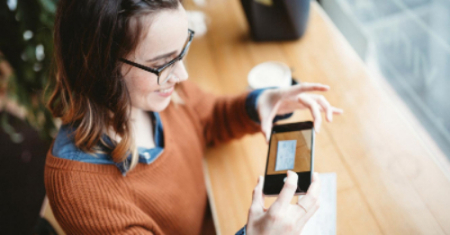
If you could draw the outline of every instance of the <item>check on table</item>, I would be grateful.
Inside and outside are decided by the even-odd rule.
[[[450,168],[447,159],[399,98],[382,78],[370,72],[317,3],[312,2],[308,27],[305,34],[300,40],[288,42],[257,43],[250,40],[244,14],[239,0],[213,0],[202,9],[211,19],[207,34],[194,40],[186,62],[191,79],[203,88],[217,94],[235,94],[247,91],[247,74],[253,66],[265,61],[280,61],[294,68],[293,77],[303,82],[316,82],[330,85],[332,89],[323,95],[335,106],[345,109],[344,115],[334,117],[333,123],[323,123],[321,132],[316,135],[315,158],[315,172],[336,172],[336,234],[450,234]],[[262,135],[256,134],[207,150],[205,161],[205,176],[216,229],[219,234],[233,234],[245,225],[257,177],[264,174],[268,147]],[[297,111],[289,122],[313,120],[307,111]],[[266,199],[268,207],[274,198]]]

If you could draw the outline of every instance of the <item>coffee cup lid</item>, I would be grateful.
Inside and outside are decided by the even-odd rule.
[[[252,89],[256,89],[270,87],[289,87],[292,81],[290,68],[285,64],[281,62],[273,61],[270,61],[259,64],[252,68],[248,75],[248,81],[249,85]]]

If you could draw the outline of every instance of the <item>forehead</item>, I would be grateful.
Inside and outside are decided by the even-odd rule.
[[[144,34],[136,49],[135,54],[137,58],[144,60],[150,59],[156,56],[174,51],[179,51],[186,41],[188,34],[188,22],[186,13],[180,3],[179,9],[174,9],[164,10],[151,16],[144,16],[143,21]]]

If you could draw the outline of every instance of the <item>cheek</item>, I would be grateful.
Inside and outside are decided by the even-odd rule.
[[[159,86],[157,85],[156,76],[155,78],[150,74],[135,73],[133,74],[130,73],[125,80],[133,105],[140,106],[145,104],[138,104],[144,101],[148,96],[155,95],[154,90],[158,90]]]
[[[154,78],[153,80],[150,76],[136,76],[131,79],[130,78],[129,84],[134,91],[141,92],[148,92],[153,91],[158,89],[158,86],[156,82],[157,81],[153,82]]]

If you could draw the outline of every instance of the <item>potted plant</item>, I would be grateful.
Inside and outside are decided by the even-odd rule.
[[[33,127],[38,130],[42,138],[51,138],[56,132],[56,126],[52,117],[51,113],[47,110],[45,102],[49,94],[46,90],[50,80],[51,72],[51,66],[53,54],[53,26],[55,17],[56,5],[56,0],[31,0],[27,1],[7,0],[0,1],[0,32],[2,32],[0,39],[0,110],[5,110],[24,120]],[[4,111],[1,120],[1,125],[4,131],[10,134],[14,142],[20,141],[20,135],[16,134],[8,123],[7,116]]]

